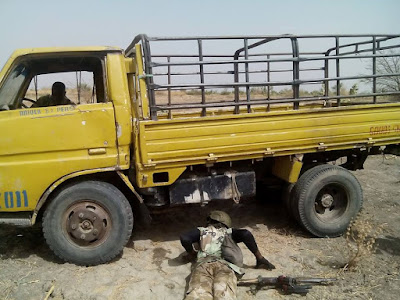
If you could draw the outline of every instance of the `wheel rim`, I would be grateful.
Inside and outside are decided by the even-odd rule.
[[[315,200],[314,210],[317,217],[324,222],[333,222],[339,218],[344,214],[347,209],[349,202],[349,198],[348,194],[346,190],[342,185],[333,183],[325,186],[319,191]]]
[[[110,216],[107,210],[99,204],[89,200],[84,200],[70,206],[63,215],[64,232],[70,242],[82,247],[95,247],[103,243],[109,236],[112,226]]]

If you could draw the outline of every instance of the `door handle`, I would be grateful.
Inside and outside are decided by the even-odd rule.
[[[88,152],[89,155],[97,155],[106,154],[106,148],[92,148],[94,149],[89,149]]]

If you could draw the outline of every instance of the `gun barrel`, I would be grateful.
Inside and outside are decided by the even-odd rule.
[[[338,280],[335,278],[294,278],[295,283],[298,284],[327,284],[333,282]]]

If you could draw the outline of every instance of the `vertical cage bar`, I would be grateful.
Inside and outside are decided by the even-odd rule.
[[[270,63],[268,60],[267,65],[267,81],[269,84],[270,80]],[[270,89],[270,85],[268,85],[267,88],[267,99],[270,100],[270,95],[271,91]],[[270,111],[270,103],[268,103],[267,107],[267,111]],[[270,55],[267,55],[267,59],[269,60],[270,59]]]
[[[145,64],[145,76],[148,89],[148,93],[150,108],[150,115],[152,120],[157,120],[157,110],[155,101],[154,82],[152,74],[152,69],[151,65],[152,63],[152,59],[149,40],[146,38],[142,40],[143,52],[144,52]]]
[[[200,39],[198,39],[199,60],[199,61],[203,61],[203,53],[202,40]],[[204,81],[204,67],[201,63],[200,65],[200,81],[203,85]],[[205,102],[205,89],[202,85],[201,90],[201,102],[204,106]],[[204,116],[206,115],[206,108],[204,107],[203,106],[201,115]]]
[[[249,65],[246,61],[245,66],[245,78],[247,84],[249,81]],[[246,37],[244,40],[245,56],[245,60],[248,60],[248,40]],[[246,101],[249,102],[250,102],[250,89],[248,85],[246,85]],[[249,105],[247,105],[247,112],[250,113],[251,111],[251,106]]]
[[[239,82],[239,63],[235,62],[233,66],[234,78],[234,82],[237,83]],[[235,103],[239,102],[239,87],[237,86],[235,86]],[[239,105],[235,104],[235,108],[234,113],[237,114],[239,113]],[[238,61],[239,57],[234,57],[236,61],[237,59]]]
[[[376,74],[376,57],[373,57],[372,60],[373,65],[372,66],[373,75],[375,76]],[[373,53],[375,56],[376,52],[376,38],[374,35],[373,40]],[[377,80],[376,82],[376,77],[373,77],[373,92],[375,95],[376,91],[376,86]],[[375,104],[377,100],[377,98],[374,94],[373,99],[373,103]]]
[[[172,84],[171,83],[171,67],[172,66],[168,65],[167,74],[168,85]],[[172,88],[168,87],[168,106],[171,106],[172,103],[171,98],[171,89]],[[172,119],[172,111],[171,108],[168,112],[168,118]],[[170,60],[170,56],[167,56],[167,62],[170,63],[171,59]]]
[[[340,60],[338,57],[336,60],[336,77],[339,78],[340,76]],[[339,37],[337,37],[335,38],[336,48],[336,56],[339,56],[339,48],[340,46]],[[339,96],[340,96],[340,79],[336,80],[336,95]],[[337,106],[340,106],[340,98],[338,98],[337,101]]]
[[[138,81],[139,88],[140,92],[140,97],[142,112],[143,119],[147,119],[152,117],[151,116],[149,108],[149,95],[148,91],[147,82],[144,76],[145,72],[143,62],[142,49],[143,43],[142,45],[138,43],[135,46],[135,56],[137,68],[137,74],[135,75]]]
[[[324,96],[327,97],[329,96],[329,81],[325,79],[329,78],[329,61],[330,60],[326,59],[324,61],[324,75],[325,81],[323,82],[324,88]],[[324,55],[327,57],[330,55],[326,54]]]
[[[239,56],[240,55],[236,54],[234,56],[234,64],[234,82],[237,83],[239,82],[239,63],[237,62],[239,60]],[[236,92],[234,93],[235,97],[234,102],[237,103],[239,102],[239,97],[240,95],[238,86],[235,86],[234,91]],[[239,113],[239,105],[235,104],[234,113],[237,114]]]
[[[299,109],[299,100],[298,102],[300,91],[300,85],[295,81],[298,81],[300,76],[299,75],[300,71],[299,70],[299,61],[294,59],[293,64],[293,81],[296,82],[292,85],[293,93],[293,97],[295,100],[292,108],[296,110]],[[293,59],[294,58],[299,58],[299,53],[298,42],[297,38],[291,38],[292,50]]]

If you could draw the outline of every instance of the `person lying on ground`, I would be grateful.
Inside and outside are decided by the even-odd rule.
[[[231,228],[231,219],[228,214],[222,211],[212,211],[207,218],[207,226],[193,229],[185,233],[180,236],[181,243],[190,257],[197,260],[193,267],[190,280],[185,299],[236,299],[237,283],[237,278],[243,276],[243,272],[239,266],[229,261],[224,257],[223,250],[225,238],[230,235],[234,243],[238,243],[243,242],[254,255],[256,259],[256,268],[264,268],[268,270],[275,269],[275,266],[268,261],[261,253],[251,232],[245,229],[241,229]]]

